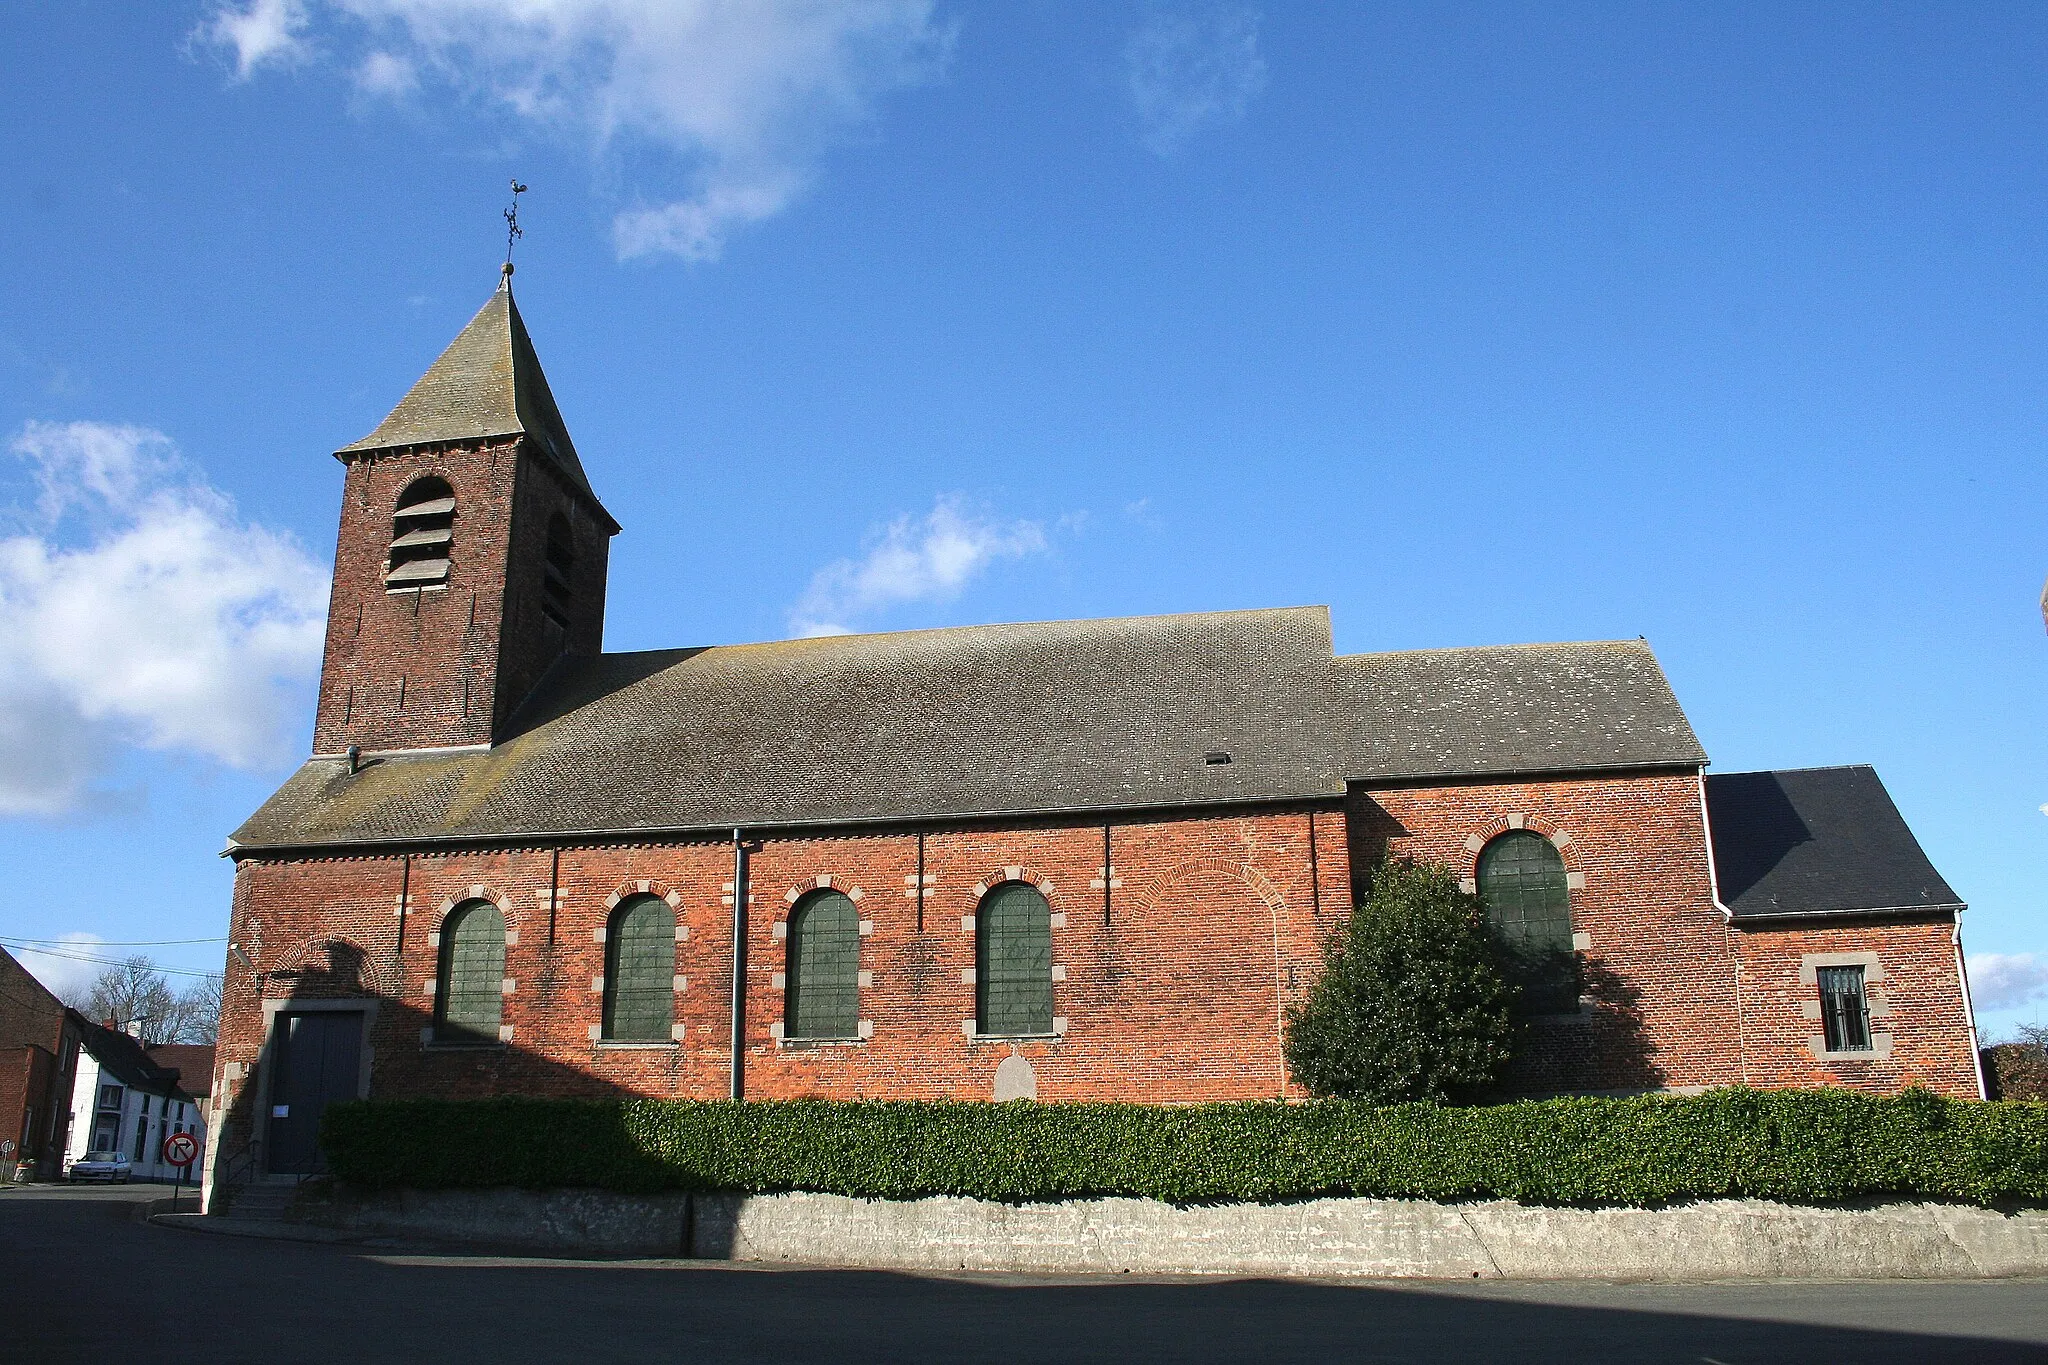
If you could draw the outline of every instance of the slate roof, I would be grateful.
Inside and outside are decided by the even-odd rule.
[[[576,490],[603,510],[586,476],[514,300],[508,278],[371,434],[339,450],[340,455],[449,441],[526,434],[548,454]]]
[[[1417,780],[1435,777],[1703,765],[1708,759],[1648,645],[1642,640],[1475,647],[1345,656],[1336,660],[1339,716],[1348,724],[1346,766],[1350,776],[1380,780]]]
[[[192,1096],[178,1087],[179,1073],[154,1061],[141,1042],[130,1034],[95,1023],[82,1014],[72,1010],[72,1016],[79,1029],[81,1045],[91,1054],[104,1070],[129,1087],[160,1095],[174,1095],[190,1100]]]
[[[1930,862],[1871,766],[1852,766],[1711,775],[1706,778],[1706,795],[1719,896],[1735,919],[1961,911],[1963,904]]]
[[[176,1072],[178,1088],[194,1100],[204,1100],[210,1093],[216,1048],[210,1044],[168,1044],[147,1049],[150,1059],[160,1067]]]
[[[1341,796],[1349,779],[1517,770],[1526,759],[1550,770],[1704,761],[1647,647],[1637,643],[1334,658],[1327,608],[1304,608],[1006,625],[610,655],[564,663],[490,750],[372,756],[354,776],[339,757],[310,760],[232,837],[241,848],[817,825],[1268,802]]]

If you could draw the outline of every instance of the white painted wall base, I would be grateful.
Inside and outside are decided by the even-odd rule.
[[[1746,1200],[1707,1201],[1664,1209],[1555,1209],[1494,1202],[1448,1205],[1396,1200],[1326,1199],[1276,1205],[1175,1206],[1127,1197],[1015,1206],[958,1198],[884,1201],[802,1193],[755,1196],[628,1196],[588,1190],[334,1191],[295,1210],[300,1219],[359,1233],[459,1239],[583,1254],[655,1255],[903,1269],[1447,1278],[1966,1278],[2048,1274],[2048,1210],[2011,1213],[1953,1205],[1893,1204],[1862,1208],[1819,1208]]]

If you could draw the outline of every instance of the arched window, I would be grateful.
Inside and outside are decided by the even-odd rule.
[[[570,622],[571,587],[575,556],[573,532],[569,520],[559,510],[550,519],[546,545],[544,571],[543,612],[556,625],[566,629]]]
[[[674,1018],[675,916],[669,904],[659,895],[639,895],[621,902],[611,916],[607,933],[603,1037],[619,1041],[671,1041]]]
[[[788,923],[784,1037],[848,1039],[859,1035],[858,982],[859,926],[857,907],[847,895],[835,890],[820,890],[802,899],[791,913]]]
[[[1003,882],[983,896],[977,914],[977,1030],[984,1035],[1042,1035],[1052,1033],[1053,1013],[1050,908],[1044,896],[1033,886],[1023,882]]]
[[[446,1042],[497,1042],[502,1018],[502,986],[505,964],[505,918],[497,906],[487,900],[471,900],[453,909],[444,921],[441,932],[441,962],[436,994],[436,1040]]]
[[[1515,830],[1496,837],[1479,854],[1476,883],[1490,919],[1515,956],[1525,1012],[1540,1014],[1576,1012],[1578,1005],[1577,969],[1573,952],[1567,874],[1560,853],[1547,837],[1529,830]]]
[[[386,582],[388,591],[409,590],[446,584],[449,572],[456,501],[447,481],[430,475],[416,480],[402,492],[395,510]]]

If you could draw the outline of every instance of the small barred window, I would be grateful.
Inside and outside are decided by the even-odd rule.
[[[1831,1052],[1866,1052],[1872,1050],[1872,1043],[1864,968],[1860,966],[1820,967],[1816,973],[1821,999],[1826,1049]]]
[[[449,576],[456,505],[452,490],[445,480],[430,476],[416,480],[401,494],[395,512],[386,581],[387,591],[403,591],[445,585]]]

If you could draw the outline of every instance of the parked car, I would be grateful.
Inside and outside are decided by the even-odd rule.
[[[112,1183],[129,1183],[131,1176],[131,1164],[128,1156],[119,1151],[88,1151],[70,1166],[66,1176],[71,1183],[97,1180]]]

